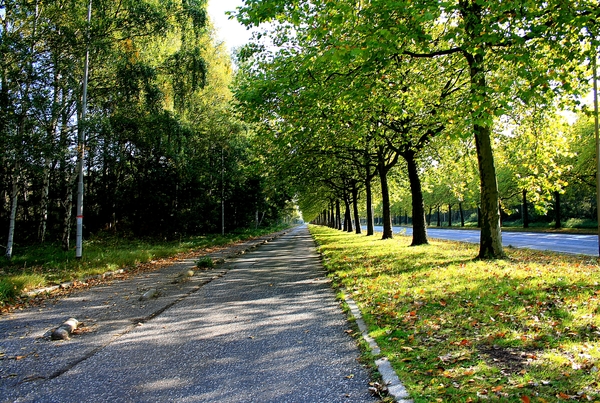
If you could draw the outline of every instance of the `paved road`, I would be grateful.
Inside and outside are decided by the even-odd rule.
[[[208,280],[191,280],[178,291],[164,286],[164,296],[147,303],[154,304],[153,313],[139,325],[129,312],[146,305],[124,292],[125,284],[117,284],[76,294],[43,310],[30,309],[0,318],[0,351],[5,356],[0,362],[0,401],[33,402],[322,402],[376,402],[368,391],[369,373],[357,361],[359,354],[355,341],[347,334],[348,324],[326,279],[312,240],[306,227],[300,227],[216,269]],[[95,322],[98,330],[75,336],[67,342],[53,342],[44,337],[44,317],[58,317],[53,312],[65,312],[63,305],[82,308],[77,302],[87,301],[85,314],[88,322]],[[123,303],[126,298],[131,306],[100,320],[101,312]],[[154,281],[170,283],[170,277],[157,276]],[[135,289],[137,279],[132,279],[128,289]]]
[[[519,248],[527,248],[539,250],[547,250],[564,253],[598,256],[598,235],[592,235],[569,234],[549,233],[517,232],[503,231],[502,235],[503,245]],[[456,230],[448,229],[428,228],[428,237],[451,240],[474,243],[479,243],[480,235],[479,230]],[[404,232],[408,235],[412,235],[412,227],[394,227],[394,233]],[[376,231],[382,231],[382,226],[375,226]]]

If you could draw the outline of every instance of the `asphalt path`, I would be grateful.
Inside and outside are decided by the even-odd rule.
[[[226,263],[201,280],[194,277],[182,286],[164,286],[158,299],[142,303],[131,294],[143,279],[134,279],[76,294],[43,309],[28,309],[0,318],[0,402],[239,402],[377,402],[369,392],[369,372],[358,362],[359,352],[355,341],[348,333],[349,325],[326,278],[312,239],[304,225]],[[96,322],[91,332],[73,336],[69,341],[51,341],[44,335],[50,317],[57,326],[57,320],[69,311],[66,306],[71,308],[70,316],[86,315],[88,322]],[[154,303],[153,312],[138,324],[135,309]],[[158,275],[153,281],[171,284],[171,277]],[[107,315],[102,313],[119,304],[130,304]]]
[[[598,241],[598,235],[566,234],[556,233],[519,232],[502,231],[502,242],[505,247],[526,248],[538,250],[546,250],[564,253],[598,256],[599,252]],[[480,232],[477,230],[450,229],[430,228],[428,230],[428,237],[433,238],[473,243],[479,243],[480,239]],[[404,233],[412,237],[412,227],[393,227],[394,233]],[[383,228],[376,225],[375,230],[381,232]]]

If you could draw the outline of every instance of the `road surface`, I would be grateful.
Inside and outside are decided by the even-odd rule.
[[[526,248],[540,250],[546,250],[564,253],[599,256],[598,235],[565,234],[557,233],[517,232],[503,231],[502,236],[503,245],[506,247],[511,246],[517,248]],[[430,228],[428,230],[428,237],[433,238],[466,242],[473,243],[479,243],[480,237],[479,230],[448,229]],[[395,233],[404,233],[407,235],[412,235],[412,227],[393,227]],[[382,227],[376,225],[375,230],[382,232]]]
[[[360,354],[355,341],[348,333],[349,325],[331,289],[308,229],[304,225],[210,271],[198,274],[181,284],[173,284],[172,274],[187,268],[154,272],[75,293],[67,298],[0,317],[0,402],[66,403],[75,402],[222,402],[369,403],[377,401],[369,392],[369,372],[357,360]],[[50,341],[44,333],[70,316],[86,320],[88,330],[67,341]],[[160,297],[141,302],[137,296],[147,286],[146,281],[160,290]]]

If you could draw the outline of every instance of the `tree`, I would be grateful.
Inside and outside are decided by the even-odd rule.
[[[416,58],[430,58],[436,60],[447,57],[462,56],[470,83],[470,96],[465,104],[476,145],[481,194],[481,225],[480,258],[499,258],[504,256],[501,241],[499,198],[491,138],[495,116],[500,116],[510,107],[509,102],[516,88],[523,98],[530,98],[538,94],[573,90],[572,81],[576,67],[586,57],[578,45],[582,29],[587,25],[594,25],[598,15],[598,9],[592,1],[586,1],[570,6],[558,1],[525,4],[521,2],[483,3],[472,0],[445,2],[427,0],[392,2],[378,0],[362,3],[318,1],[310,6],[276,0],[249,3],[240,9],[237,19],[248,25],[257,25],[262,22],[275,21],[293,26],[300,45],[313,50],[309,59],[314,63],[324,60],[331,62],[329,77],[352,75],[350,60],[364,60],[362,67],[376,69],[380,65],[366,62],[365,54],[372,54],[390,64],[406,55]],[[520,80],[505,81],[499,71],[504,62],[509,63]],[[278,38],[291,36],[283,27]],[[543,58],[547,63],[532,63]],[[326,46],[312,46],[318,43]]]
[[[225,49],[216,45],[206,13],[204,0],[181,0],[166,2],[147,0],[120,2],[95,0],[90,35],[90,59],[89,112],[83,124],[81,117],[81,83],[87,31],[87,0],[43,2],[43,1],[0,1],[0,50],[3,56],[0,62],[0,142],[4,151],[0,168],[1,222],[11,231],[1,237],[6,243],[62,240],[63,246],[69,250],[72,224],[77,125],[87,132],[85,170],[86,212],[85,235],[104,230],[117,231],[127,235],[159,235],[166,237],[217,230],[220,226],[221,189],[228,212],[227,229],[255,225],[257,212],[261,212],[261,223],[274,222],[289,211],[287,192],[270,185],[262,175],[260,156],[253,153],[252,134],[231,106],[232,97],[229,86],[233,70]]]
[[[522,197],[522,209],[523,225],[526,229],[529,224],[529,217],[528,204],[532,203],[539,214],[546,214],[552,205],[556,192],[563,192],[568,183],[565,178],[572,167],[564,162],[571,154],[567,134],[567,128],[561,117],[550,108],[545,107],[541,109],[529,106],[528,110],[515,113],[512,125],[514,130],[497,134],[504,139],[500,143],[499,156],[501,163],[501,171],[499,175],[503,198],[507,200],[513,197]],[[519,150],[518,154],[513,150]]]

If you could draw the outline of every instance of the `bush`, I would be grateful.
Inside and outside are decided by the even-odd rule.
[[[597,223],[595,220],[589,219],[573,218],[569,218],[563,225],[563,227],[568,228],[597,228]]]
[[[206,256],[196,261],[196,266],[199,268],[213,268],[214,266],[214,262],[211,257]]]

